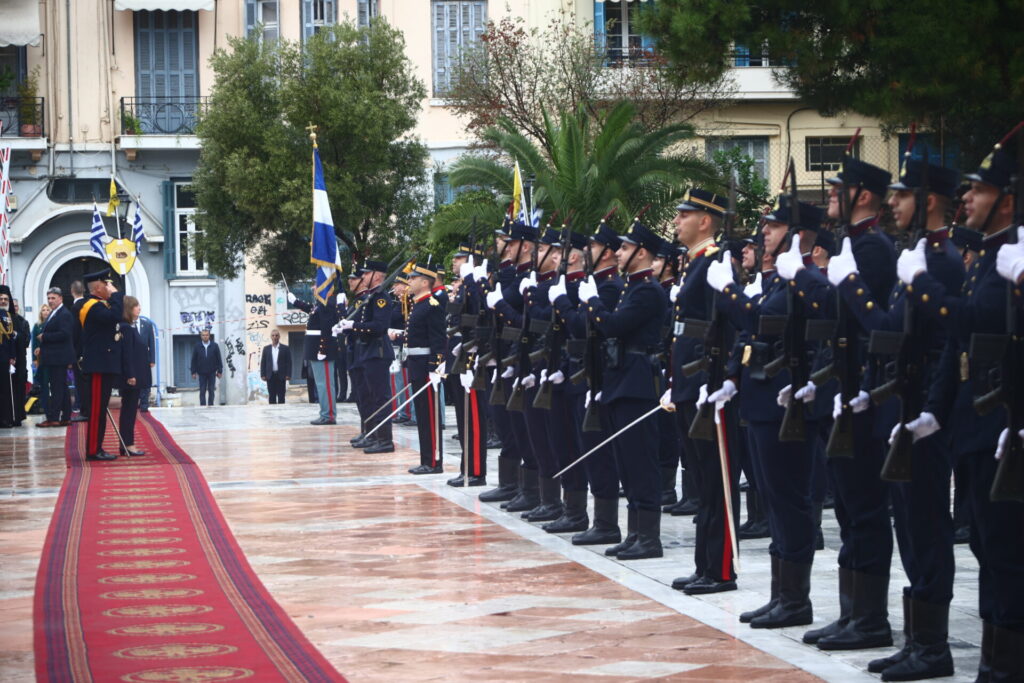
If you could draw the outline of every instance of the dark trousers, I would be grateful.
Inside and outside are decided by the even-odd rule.
[[[992,449],[961,456],[957,472],[965,475],[956,483],[967,491],[971,518],[971,548],[979,563],[979,612],[983,620],[1012,631],[1024,632],[1024,544],[1021,539],[1024,528],[1024,502],[992,502],[989,496],[998,463],[993,457]]]
[[[558,470],[557,464],[558,460],[553,448],[549,437],[550,423],[550,412],[531,407],[537,395],[537,386],[525,391],[525,409],[522,414],[527,426],[527,434],[531,451],[536,459],[536,464],[540,477],[552,477]]]
[[[367,417],[383,405],[390,399],[389,386],[389,363],[381,359],[371,359],[364,362],[362,368],[362,383],[359,392],[362,396],[363,405]],[[366,421],[365,429],[370,430],[383,420],[384,424],[372,436],[377,440],[388,442],[392,441],[392,426],[390,420],[384,420],[389,415],[389,411],[385,408]]]
[[[639,510],[660,512],[661,482],[658,454],[658,420],[652,415],[617,438],[620,447],[615,450],[617,470],[631,510]],[[617,432],[657,406],[656,399],[639,399],[623,398],[611,402],[607,407],[613,432]]]
[[[487,435],[485,394],[476,390],[466,391],[457,380],[458,387],[457,392],[452,396],[456,413],[460,438],[459,442],[462,451],[460,469],[460,473],[468,472],[470,476],[485,476],[487,455],[486,442]]]
[[[912,449],[911,482],[894,484],[891,492],[896,536],[904,569],[910,581],[910,598],[941,605],[951,602],[955,566],[953,548],[953,524],[950,509],[949,489],[951,473],[951,458],[940,433],[914,443]]]
[[[813,561],[816,532],[815,512],[811,500],[811,482],[814,453],[812,439],[799,442],[780,442],[778,438],[779,422],[750,422],[748,429],[755,443],[751,456],[751,460],[759,487],[758,495],[765,504],[772,541],[773,554],[788,562],[799,564],[809,564]],[[814,430],[814,422],[807,422],[808,431]]]
[[[345,353],[341,352],[335,362],[335,392],[336,402],[344,402],[348,396],[348,378],[347,361]],[[285,401],[282,399],[281,404]]]
[[[13,399],[13,391],[14,375],[10,374],[6,367],[0,367],[0,425],[7,428],[13,427],[17,420],[17,416]]]
[[[367,429],[365,424],[365,420],[368,414],[365,409],[365,400],[362,389],[363,385],[363,367],[354,368],[349,371],[352,384],[352,392],[357,411],[360,417],[360,430],[363,434]]]
[[[619,481],[613,444],[608,444],[596,451],[575,469],[582,468],[593,496],[600,499],[618,499]],[[573,413],[573,423],[580,431],[581,448],[583,453],[588,452],[610,436],[610,420],[606,408],[599,403],[596,407],[599,411],[602,427],[600,431],[583,432],[582,427],[585,411],[585,393],[573,397],[571,408]]]
[[[538,468],[536,456],[533,451],[528,432],[528,427],[524,412],[505,410],[510,424],[510,430],[515,449],[515,453],[524,468],[534,470]],[[502,381],[506,383],[506,396],[511,396],[513,379],[509,378]]]
[[[86,456],[94,455],[102,450],[106,429],[108,403],[116,375],[99,373],[83,374],[83,383],[88,389],[90,410],[87,423]]]
[[[417,416],[417,430],[419,439],[420,465],[435,467],[442,464],[443,444],[439,411],[444,408],[439,403],[439,395],[432,386],[417,395],[413,400]],[[412,391],[419,391],[428,381],[428,368],[425,357],[412,357],[407,360]],[[384,429],[383,426],[374,436]]]
[[[73,366],[73,376],[75,384],[75,403],[74,408],[83,416],[88,416],[89,410],[90,389],[84,373],[80,371],[76,362]]]
[[[549,435],[552,449],[556,458],[556,466],[559,471],[584,454],[580,428],[581,422],[576,419],[575,406],[576,396],[556,387],[552,392],[551,409],[549,415]],[[561,478],[562,488],[567,491],[587,491],[587,481],[584,467],[581,463],[564,474]]]
[[[124,386],[120,389],[121,405],[119,417],[119,431],[126,446],[132,446],[135,442],[134,434],[138,410],[139,396],[139,387]]]
[[[487,398],[488,402],[489,414],[493,422],[494,428],[502,444],[499,459],[512,460],[519,466],[520,458],[516,448],[516,443],[512,431],[512,425],[504,404],[498,405],[490,404],[490,394],[494,388],[493,383],[489,390]],[[496,382],[505,382],[499,377]]]
[[[832,458],[828,464],[834,489],[835,512],[840,525],[842,544],[838,559],[839,566],[855,571],[880,577],[889,575],[893,543],[893,533],[888,511],[890,485],[879,477],[888,448],[885,439],[873,436],[873,410],[854,415],[853,429],[855,457],[851,458]]]
[[[736,576],[733,565],[731,534],[736,533],[736,515],[739,511],[738,468],[734,464],[732,451],[738,439],[736,435],[738,419],[735,410],[728,406],[724,409],[726,429],[725,448],[729,455],[727,470],[729,476],[733,517],[733,527],[729,525],[726,511],[721,459],[717,438],[713,440],[691,439],[694,465],[698,472],[701,484],[699,510],[696,521],[695,564],[698,573],[712,578],[717,581],[734,580]],[[697,414],[696,404],[685,402],[676,413],[680,428],[688,430]]]
[[[71,407],[71,402],[67,384],[67,367],[63,365],[44,366],[49,380],[49,396],[46,408],[46,420],[51,421],[66,421],[70,419]]]
[[[200,406],[211,406],[215,405],[216,373],[202,373],[198,375],[199,387]]]
[[[138,406],[140,410],[145,411],[149,410],[151,388],[151,384],[147,384],[139,387],[139,399]]]
[[[285,403],[286,380],[279,372],[273,372],[267,379],[267,385],[270,404],[281,404]]]

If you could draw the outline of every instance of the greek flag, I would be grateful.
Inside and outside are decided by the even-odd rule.
[[[107,255],[104,249],[104,242],[107,235],[100,212],[94,201],[94,207],[93,218],[91,228],[90,245],[93,251],[97,253],[101,259],[106,260]]]
[[[341,267],[332,217],[328,200],[318,148],[314,145],[313,154],[313,222],[311,244],[311,262],[317,265],[313,294],[320,303],[327,304],[336,292],[337,275]]]
[[[136,243],[137,252],[141,253],[143,238],[144,240],[144,232],[141,214],[141,210],[138,204],[136,204],[136,210],[133,223],[132,236],[132,241]]]

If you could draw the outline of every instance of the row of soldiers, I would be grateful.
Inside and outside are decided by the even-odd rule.
[[[421,473],[441,472],[438,385],[445,380],[458,416],[463,465],[452,485],[485,485],[487,414],[502,440],[497,487],[478,496],[555,533],[573,533],[572,544],[609,546],[604,553],[624,561],[661,556],[661,504],[682,463],[687,497],[697,505],[694,571],[672,585],[690,595],[736,590],[736,512],[741,468],[757,494],[770,532],[771,596],[765,605],[739,617],[755,629],[811,625],[810,580],[826,486],[833,494],[840,535],[837,618],[804,634],[804,641],[826,651],[877,648],[894,644],[887,609],[894,531],[909,585],[903,588],[904,647],[868,666],[885,680],[914,680],[953,674],[947,630],[954,572],[950,482],[954,469],[970,510],[971,546],[978,560],[982,647],[978,681],[1024,680],[1024,511],[1020,491],[1021,413],[1006,392],[1019,380],[1019,330],[1014,328],[1024,265],[1024,246],[1016,243],[1013,154],[998,146],[972,175],[962,201],[967,231],[947,226],[962,177],[953,171],[908,157],[896,182],[881,168],[848,156],[831,187],[826,211],[784,194],[763,219],[756,240],[734,246],[716,240],[730,216],[729,201],[718,193],[694,187],[676,208],[674,245],[637,219],[621,237],[603,220],[591,235],[509,221],[497,232],[494,252],[465,242],[452,263],[459,280],[448,303],[436,269],[421,263],[407,275],[412,304],[403,330],[390,336],[404,342],[420,432]],[[358,349],[383,339],[393,304],[381,289],[382,267],[339,328]],[[390,351],[384,343],[363,372],[362,433],[352,444],[372,452],[379,432],[390,446],[390,425],[381,424]],[[990,496],[999,468],[1005,464],[1018,493]],[[899,236],[886,235],[877,221],[887,202]],[[976,412],[974,398],[988,394],[1004,402]],[[835,251],[826,222],[841,226],[841,250]],[[1003,353],[978,353],[991,340],[1003,340]],[[624,536],[618,514],[620,489],[627,501]],[[975,236],[955,245],[952,234]],[[897,255],[897,239],[910,243]]]

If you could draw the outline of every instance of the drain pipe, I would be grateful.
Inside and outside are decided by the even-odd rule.
[[[67,87],[67,95],[69,142],[69,166],[70,176],[74,178],[74,148],[73,144],[74,130],[74,106],[72,79],[71,30],[71,0],[65,0],[66,22],[66,48],[67,52],[66,56],[67,76],[68,80]]]

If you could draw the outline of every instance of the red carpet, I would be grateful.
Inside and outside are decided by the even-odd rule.
[[[36,583],[34,607],[34,640],[37,680],[44,681],[198,682],[203,681],[344,681],[275,602],[250,567],[217,506],[199,467],[180,449],[163,426],[148,414],[139,414],[135,442],[147,455],[106,462],[84,461],[85,423],[75,423],[68,429],[66,447],[68,469],[48,531]],[[116,437],[109,425],[104,450],[118,452]]]

